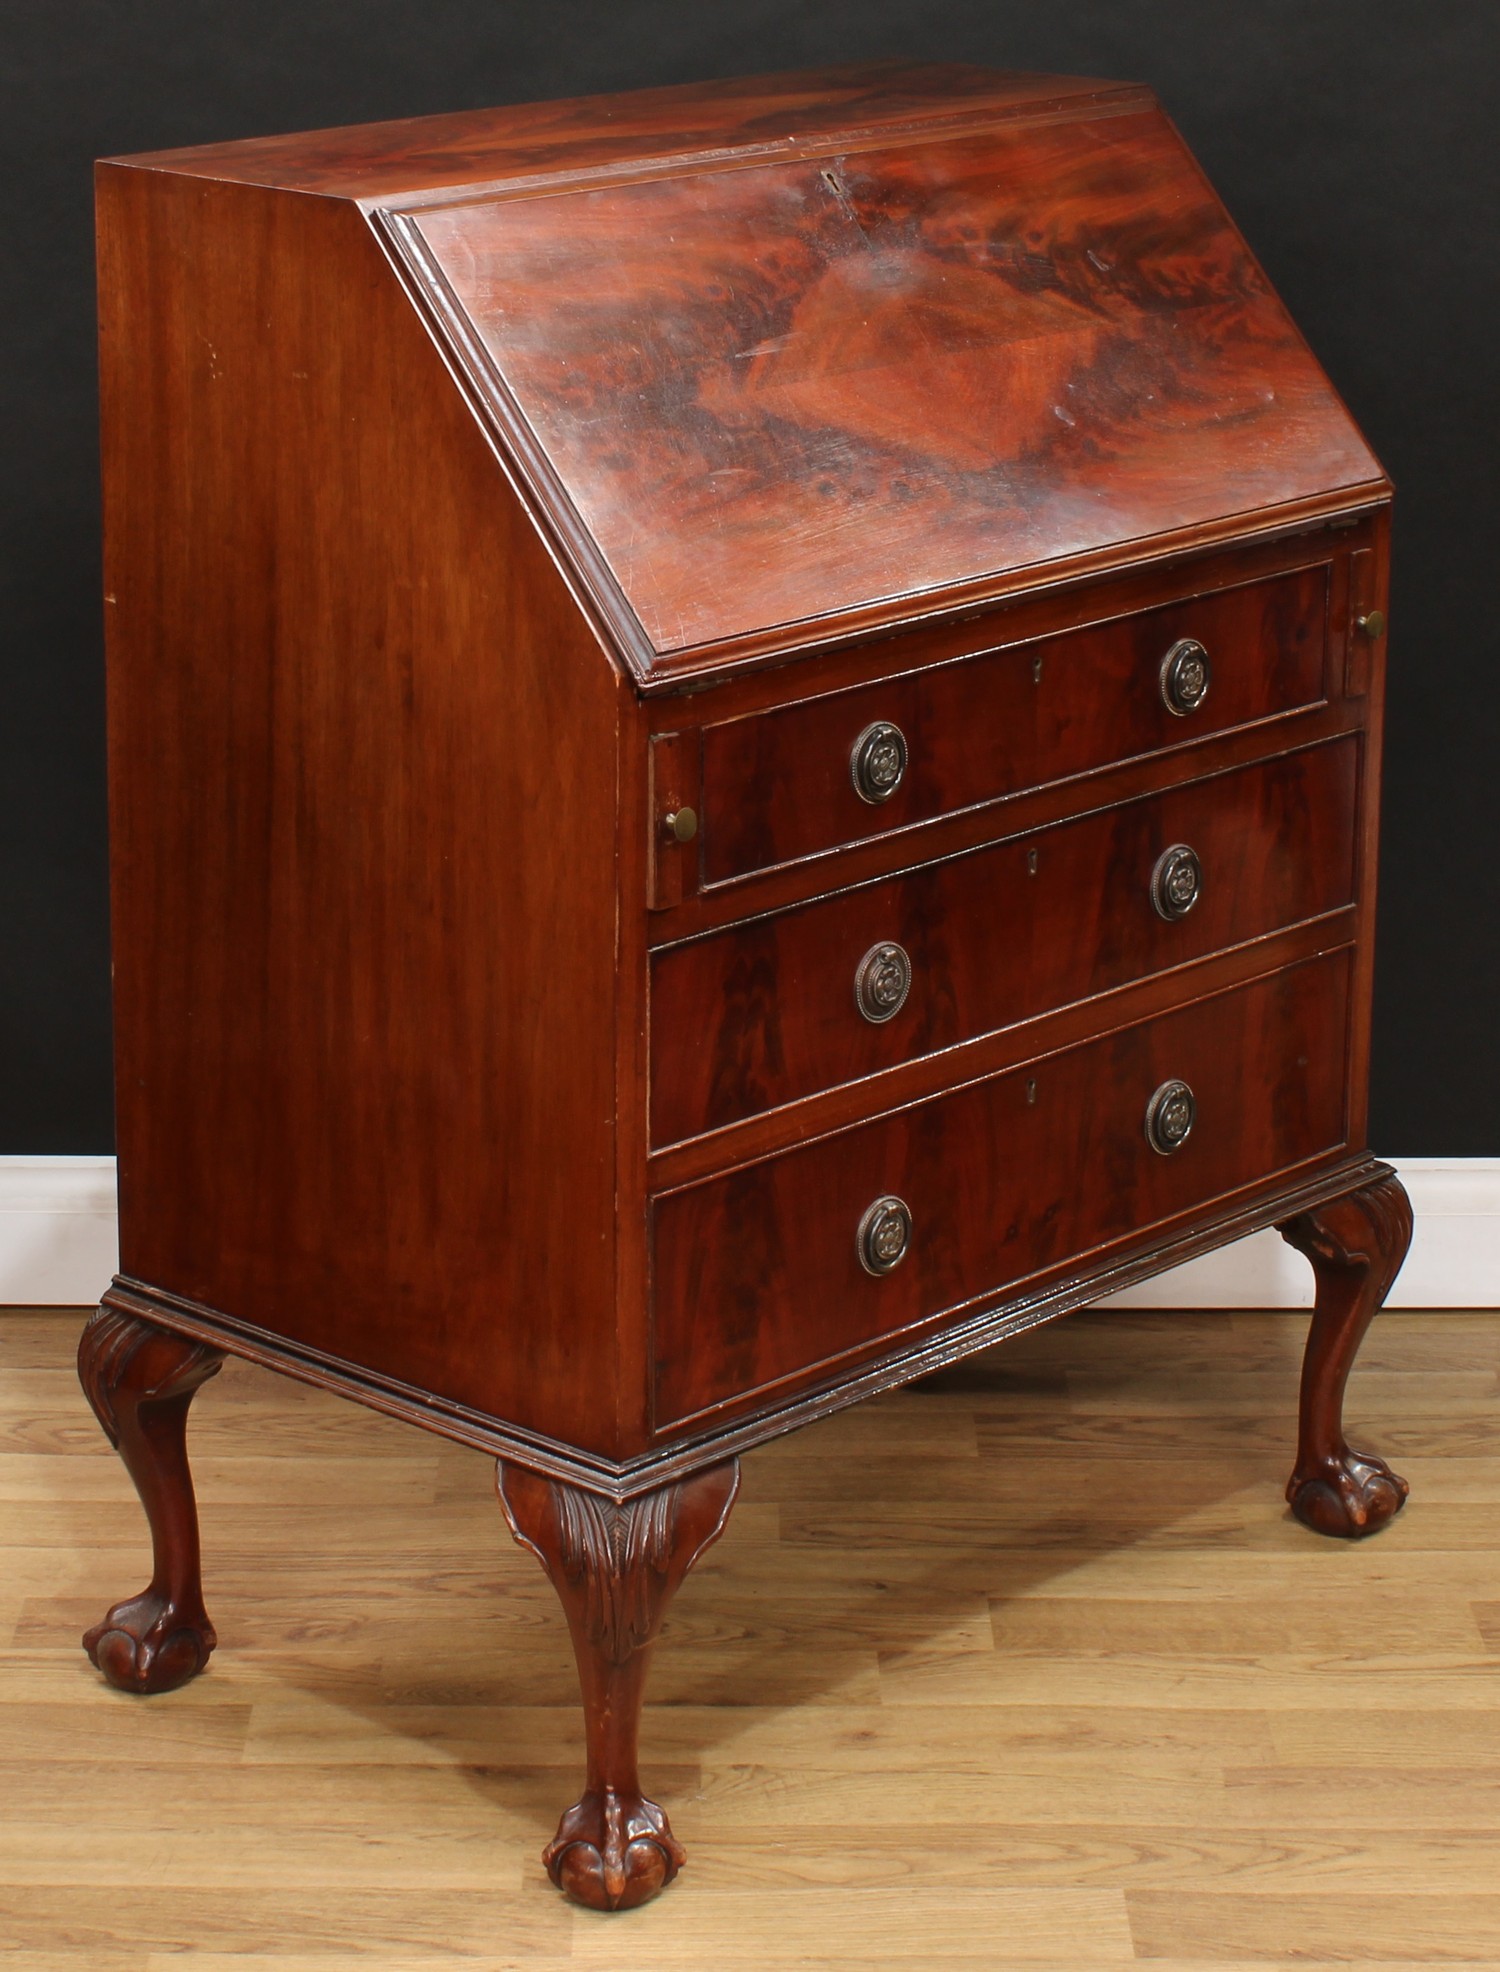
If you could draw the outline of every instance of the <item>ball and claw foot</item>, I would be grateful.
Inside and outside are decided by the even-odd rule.
[[[1316,1470],[1295,1472],[1288,1484],[1287,1497],[1296,1518],[1312,1530],[1335,1538],[1358,1539],[1380,1530],[1394,1518],[1409,1497],[1409,1485],[1378,1456],[1348,1450],[1342,1459],[1325,1460]]]
[[[185,1440],[187,1414],[195,1392],[221,1367],[221,1353],[204,1343],[173,1333],[106,1301],[89,1322],[79,1342],[79,1375],[87,1400],[130,1475],[145,1510],[152,1537],[153,1575],[145,1591],[114,1606],[82,1639],[84,1651],[113,1687],[132,1694],[162,1693],[182,1685],[204,1668],[217,1641],[202,1598],[198,1521]]]
[[[217,1641],[216,1632],[205,1614],[188,1615],[150,1589],[116,1606],[81,1639],[85,1653],[113,1687],[136,1695],[167,1692],[186,1683],[205,1667]]]
[[[558,1592],[572,1637],[580,1678],[587,1747],[586,1791],[564,1815],[542,1858],[552,1882],[577,1903],[604,1912],[633,1908],[651,1900],[673,1880],[686,1859],[661,1807],[641,1792],[638,1769],[638,1734],[647,1665],[668,1604],[693,1564],[721,1533],[739,1485],[736,1459],[620,1502],[502,1461],[497,1462],[498,1492],[513,1534],[541,1563]]]
[[[1410,1489],[1378,1455],[1351,1450],[1342,1430],[1345,1387],[1364,1335],[1400,1269],[1413,1231],[1410,1204],[1398,1178],[1386,1167],[1377,1167],[1377,1176],[1357,1190],[1334,1199],[1280,1226],[1281,1236],[1310,1260],[1316,1280],[1315,1308],[1306,1343],[1300,1391],[1298,1453],[1286,1494],[1295,1518],[1313,1531],[1340,1539],[1363,1538],[1386,1526],[1403,1507]]]
[[[645,1797],[608,1791],[587,1793],[563,1816],[556,1836],[542,1855],[552,1882],[576,1902],[599,1911],[630,1909],[651,1900],[674,1879],[686,1856],[673,1835],[663,1809]]]

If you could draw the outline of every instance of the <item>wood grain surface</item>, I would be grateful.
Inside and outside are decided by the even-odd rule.
[[[1106,810],[656,953],[651,973],[652,1143],[664,1145],[1064,1006],[1352,904],[1359,746],[1351,737]],[[865,953],[895,940],[911,965],[911,990],[894,1016],[874,1023],[856,1005],[855,975]],[[1203,871],[1197,900],[1182,918],[1167,920],[1153,904],[1153,873],[1164,854],[1178,844],[1192,848]]]
[[[1413,1478],[1413,1503],[1377,1540],[1350,1547],[1306,1534],[1283,1505],[1304,1322],[1288,1315],[1083,1315],[1015,1341],[924,1389],[884,1398],[747,1457],[736,1515],[672,1607],[648,1690],[645,1778],[668,1808],[691,1857],[671,1895],[621,1924],[566,1906],[536,1862],[584,1750],[565,1624],[549,1584],[499,1523],[489,1461],[233,1361],[196,1401],[191,1430],[220,1653],[193,1686],[145,1702],[108,1690],[78,1651],[77,1634],[148,1552],[131,1484],[82,1402],[72,1365],[80,1311],[0,1315],[0,1931],[18,1972],[163,1972],[186,1961],[203,1972],[431,1972],[452,1967],[757,1972],[781,1963],[872,1972],[1150,1965],[1156,1972],[1380,1972],[1500,1964],[1500,1469],[1493,1458],[1500,1315],[1383,1314],[1350,1385],[1350,1422]]]
[[[707,151],[797,150],[835,131],[856,134],[875,129],[1049,112],[1061,105],[1150,99],[1141,86],[1090,78],[997,70],[956,63],[917,63],[891,60],[687,84],[600,96],[497,106],[443,115],[236,140],[136,156],[131,162],[159,170],[349,198],[391,198],[446,185],[571,172]]]
[[[614,1433],[613,1376],[579,1377],[580,1356],[611,1363],[615,1314],[615,1002],[624,942],[617,935],[616,805],[633,797],[617,758],[623,682],[598,647],[355,208],[132,169],[104,169],[100,210],[115,1036],[123,1268],[161,1287],[542,1428]]]
[[[1315,564],[1262,581],[1195,595],[1193,574],[1178,577],[1186,594],[1161,606],[1056,635],[1011,643],[1003,613],[980,619],[969,631],[971,657],[935,664],[919,633],[912,640],[912,671],[846,692],[821,693],[756,716],[714,721],[703,729],[703,878],[712,885],[1120,763],[1155,755],[1317,704],[1324,697],[1329,601],[1329,566]],[[908,740],[907,772],[878,807],[860,799],[851,786],[850,754],[858,735],[875,721],[895,723]],[[1165,655],[1183,637],[1203,644],[1211,668],[1208,694],[1192,712],[1175,715],[1164,703],[1160,681]],[[877,646],[869,655],[887,662],[894,652]]]
[[[866,152],[831,148],[825,157],[597,185],[542,198],[468,199],[414,213],[419,291],[448,291],[456,339],[471,325],[490,367],[477,384],[513,404],[545,459],[543,504],[570,506],[658,657],[954,589],[1358,487],[1379,489],[1383,474],[1174,129],[1157,109],[1119,106]]]
[[[1179,1217],[1344,1143],[1349,954],[1334,953],[825,1139],[656,1200],[653,1217],[653,1323],[657,1428],[732,1414],[796,1373],[835,1374],[863,1346],[907,1332],[1089,1253],[1160,1230]],[[911,1248],[894,1270],[873,1278],[858,1258],[856,1232],[866,1208],[892,1194],[911,1210]],[[1157,1087],[1179,1077],[1191,1086],[1199,1111],[1188,1140],[1168,1156],[1151,1148],[1142,1124]]]

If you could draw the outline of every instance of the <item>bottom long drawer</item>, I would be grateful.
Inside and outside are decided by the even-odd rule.
[[[655,1412],[658,1431],[955,1311],[1340,1146],[1345,1138],[1349,954],[1330,954],[656,1201],[653,1213]]]

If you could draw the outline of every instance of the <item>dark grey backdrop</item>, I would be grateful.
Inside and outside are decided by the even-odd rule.
[[[1202,160],[1399,486],[1372,1134],[1386,1155],[1500,1155],[1500,1048],[1496,1040],[1500,807],[1496,450],[1500,190],[1494,125],[1500,10],[1487,0],[993,0],[865,0],[858,6],[789,0],[526,0],[510,6],[463,0],[106,0],[6,1],[0,114],[5,193],[0,405],[0,1153],[99,1152],[112,1144],[89,164],[99,154],[854,58],[905,55],[1143,80],[1153,84]]]

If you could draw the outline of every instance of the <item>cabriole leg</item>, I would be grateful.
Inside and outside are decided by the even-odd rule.
[[[629,1908],[652,1899],[674,1877],[685,1858],[661,1807],[641,1793],[637,1761],[640,1712],[649,1656],[669,1602],[691,1566],[722,1532],[739,1484],[735,1460],[622,1503],[499,1461],[496,1466],[499,1495],[514,1536],[538,1557],[560,1596],[569,1625],[581,1682],[587,1741],[587,1774],[584,1795],[564,1815],[543,1859],[554,1883],[579,1902],[599,1910]]]
[[[1408,1486],[1379,1456],[1351,1450],[1343,1433],[1344,1388],[1365,1332],[1398,1273],[1411,1239],[1412,1217],[1408,1197],[1393,1174],[1282,1225],[1282,1236],[1310,1260],[1316,1279],[1316,1304],[1305,1352],[1301,1383],[1298,1457],[1286,1494],[1297,1518],[1319,1533],[1354,1539],[1372,1533],[1394,1518],[1408,1496]]]
[[[158,1693],[183,1684],[205,1666],[217,1640],[202,1601],[198,1520],[185,1443],[187,1411],[197,1389],[222,1366],[220,1352],[105,1305],[92,1317],[81,1338],[78,1361],[80,1381],[99,1422],[122,1458],[145,1508],[153,1540],[153,1575],[146,1591],[116,1606],[83,1637],[83,1648],[111,1684],[132,1693]]]

